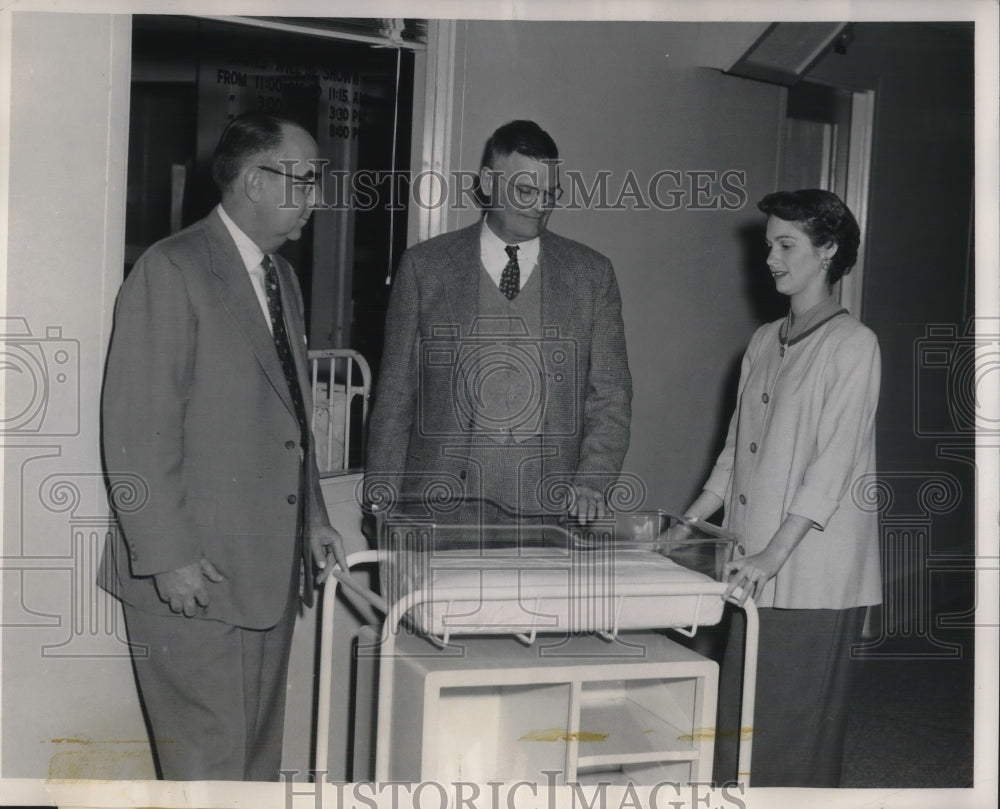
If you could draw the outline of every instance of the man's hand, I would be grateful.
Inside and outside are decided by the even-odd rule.
[[[154,581],[160,599],[169,605],[174,613],[182,613],[187,617],[194,617],[199,606],[203,608],[208,606],[210,599],[205,583],[205,579],[217,583],[225,579],[208,558],[203,557],[200,561],[175,570],[154,574]]]
[[[347,559],[342,537],[337,530],[330,526],[324,525],[317,525],[312,527],[310,537],[314,561],[319,572],[316,578],[316,586],[324,583],[332,571],[334,563],[339,565],[340,569],[347,572]]]
[[[578,485],[574,487],[576,496],[569,509],[569,516],[584,524],[608,516],[608,510],[603,495],[598,491],[588,486]]]

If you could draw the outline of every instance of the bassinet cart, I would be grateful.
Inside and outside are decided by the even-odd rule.
[[[705,522],[684,520],[661,511],[628,513],[585,527],[557,524],[446,525],[398,510],[378,513],[379,550],[350,554],[349,567],[378,563],[383,597],[356,583],[348,573],[336,569],[323,606],[315,769],[327,770],[335,586],[339,583],[386,615],[379,638],[372,632],[360,638],[354,781],[490,781],[533,780],[543,783],[710,782],[715,728],[717,665],[659,632],[667,628],[692,637],[700,627],[719,623],[723,610],[723,566],[730,557],[737,538]],[[746,600],[747,631],[739,758],[739,778],[748,783],[757,649],[757,612],[751,598]],[[376,667],[378,684],[373,773],[366,767],[370,733],[364,710]]]

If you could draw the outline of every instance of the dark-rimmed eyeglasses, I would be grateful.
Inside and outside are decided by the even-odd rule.
[[[503,180],[513,191],[517,202],[528,207],[533,206],[541,197],[543,206],[550,207],[560,200],[563,194],[563,190],[560,186],[553,190],[544,190],[535,186],[511,181],[497,173],[496,178]]]
[[[316,174],[301,175],[264,165],[258,165],[257,168],[263,171],[292,179],[293,185],[300,186],[307,186],[309,191],[317,191],[319,183],[319,178]]]

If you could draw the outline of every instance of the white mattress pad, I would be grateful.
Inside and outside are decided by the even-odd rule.
[[[470,634],[571,633],[659,628],[686,628],[719,623],[724,605],[719,593],[676,593],[679,584],[689,590],[716,584],[711,577],[686,568],[655,551],[644,549],[619,549],[614,552],[561,553],[544,547],[471,554],[467,551],[443,551],[432,554],[402,554],[394,560],[395,598],[420,589],[427,599],[410,610],[409,619],[418,632],[439,637]]]

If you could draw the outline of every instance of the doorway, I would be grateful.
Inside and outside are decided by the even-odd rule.
[[[861,229],[861,247],[854,269],[839,281],[835,290],[842,305],[859,319],[863,317],[863,285],[866,223],[870,166],[874,96],[873,91],[854,91],[832,86],[803,81],[787,89],[779,155],[776,187],[781,189],[820,188],[835,192],[854,214]]]
[[[286,18],[282,24],[256,20],[230,21],[176,16],[134,15],[133,22],[125,273],[149,245],[207,215],[219,197],[210,179],[211,152],[226,122],[247,110],[261,110],[297,121],[315,136],[326,165],[324,196],[301,240],[284,244],[280,252],[294,265],[302,288],[310,348],[353,348],[362,354],[376,373],[381,354],[384,319],[389,289],[384,280],[406,246],[407,196],[392,194],[394,173],[409,171],[414,85],[414,48],[364,41],[362,36],[339,38],[328,29],[339,21],[319,20],[314,35],[308,34],[310,22]],[[347,200],[326,198],[363,175],[373,203],[360,207]],[[418,42],[421,33],[414,29],[408,36]],[[289,22],[303,23],[294,32]],[[403,43],[405,30],[395,35]]]

